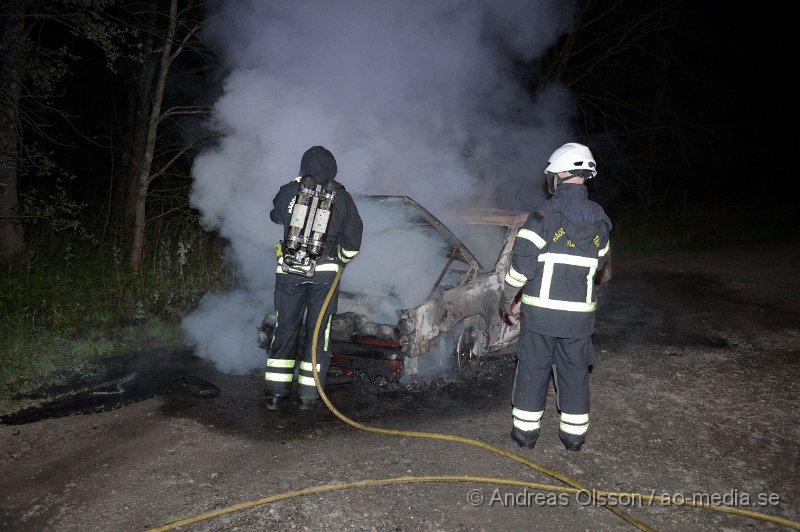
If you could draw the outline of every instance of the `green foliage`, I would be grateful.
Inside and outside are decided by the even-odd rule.
[[[612,232],[612,247],[618,256],[641,254],[664,250],[699,250],[741,245],[758,242],[783,241],[797,238],[795,227],[800,227],[800,213],[777,209],[769,212],[767,217],[765,209],[753,207],[749,210],[743,205],[739,210],[733,209],[728,205],[699,205],[680,209],[652,211],[630,208],[622,208],[608,213],[614,224]]]
[[[7,62],[14,70],[19,81],[25,88],[24,93],[34,99],[46,98],[56,93],[62,80],[69,74],[71,65],[81,59],[67,47],[64,41],[50,41],[41,38],[42,32],[50,34],[62,29],[74,37],[91,42],[103,51],[110,69],[126,48],[132,46],[134,34],[133,29],[109,16],[108,9],[118,3],[118,0],[57,0],[45,1],[21,2],[9,9],[9,17],[13,14],[21,19],[24,29],[18,33],[5,31],[0,34],[0,47]]]
[[[62,47],[43,52],[40,46],[28,41],[21,41],[16,49],[15,57],[18,63],[17,70],[21,75],[21,79],[34,94],[47,98],[56,92],[59,84],[69,71],[67,59],[76,59]]]
[[[7,265],[0,278],[0,320],[4,324],[0,332],[0,400],[6,400],[56,382],[66,374],[82,374],[97,358],[152,347],[167,347],[184,345],[179,319],[195,306],[205,292],[219,288],[222,282],[222,243],[197,229],[162,229],[160,240],[153,239],[147,251],[147,267],[136,275],[129,270],[127,258],[121,250],[128,248],[110,243],[102,245],[84,240],[77,240],[65,245],[63,239],[50,238],[44,233],[28,250],[22,261]]]
[[[28,227],[43,223],[48,225],[55,233],[83,240],[93,241],[94,237],[86,230],[79,216],[87,204],[71,200],[63,187],[61,179],[56,179],[54,192],[46,197],[41,197],[36,189],[20,194],[20,200],[21,214],[25,220]]]
[[[109,17],[107,13],[110,7],[123,3],[118,0],[60,0],[69,14],[68,18],[65,18],[73,35],[84,38],[96,44],[105,54],[107,61],[107,65],[112,71],[114,63],[124,54],[125,43],[129,44],[135,37],[135,31],[127,25],[123,25]]]

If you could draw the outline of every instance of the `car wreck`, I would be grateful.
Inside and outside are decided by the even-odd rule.
[[[406,382],[450,375],[474,376],[483,358],[509,352],[519,336],[519,323],[508,321],[499,313],[499,300],[510,255],[517,232],[527,218],[528,212],[481,208],[473,208],[452,217],[451,224],[461,237],[415,200],[406,196],[363,196],[356,199],[365,221],[374,213],[374,218],[390,221],[372,237],[377,240],[390,231],[394,252],[402,254],[402,237],[417,239],[424,235],[426,246],[433,246],[434,251],[420,249],[418,239],[412,252],[386,258],[387,252],[377,253],[374,260],[384,259],[386,264],[370,265],[383,276],[390,276],[403,267],[397,263],[407,254],[427,258],[422,273],[414,272],[406,283],[383,289],[359,284],[341,287],[337,312],[330,323],[331,357],[329,380],[348,379],[363,371],[371,379]],[[259,328],[259,346],[267,350],[274,323],[273,315],[267,314]],[[362,279],[365,274],[352,271],[355,265],[348,265],[344,275]],[[398,293],[413,290],[417,300],[399,297]],[[385,307],[394,302],[398,305],[388,314]],[[371,245],[366,234],[362,252]],[[371,260],[360,256],[354,263]],[[605,271],[599,280],[607,280]]]

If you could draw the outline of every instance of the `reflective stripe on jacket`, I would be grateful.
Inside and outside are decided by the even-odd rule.
[[[596,271],[602,267],[610,247],[609,240],[610,222],[602,209],[587,198],[584,185],[562,188],[562,184],[553,197],[560,202],[549,201],[532,213],[517,234],[505,282],[512,287],[524,287],[522,298],[523,326],[539,334],[567,338],[579,338],[591,336],[594,328],[596,301],[594,278]],[[555,209],[556,205],[570,207],[581,214],[582,223],[571,220],[563,213]]]

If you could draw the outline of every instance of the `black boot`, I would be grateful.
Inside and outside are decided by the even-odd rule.
[[[539,429],[531,431],[525,431],[513,426],[510,436],[520,447],[533,449],[539,436]]]
[[[266,403],[267,409],[271,411],[275,411],[279,410],[279,406],[281,402],[284,397],[279,395],[266,393]]]
[[[299,398],[298,403],[298,408],[301,410],[313,410],[319,407],[320,402],[320,398]]]
[[[559,434],[560,439],[568,451],[581,451],[582,446],[585,442],[585,435],[576,435],[563,432],[560,431]]]

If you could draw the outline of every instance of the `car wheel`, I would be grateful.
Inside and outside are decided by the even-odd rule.
[[[462,327],[455,337],[454,354],[456,363],[456,367],[460,375],[467,378],[473,378],[477,373],[478,369],[485,345],[485,334],[474,326],[467,325]]]

